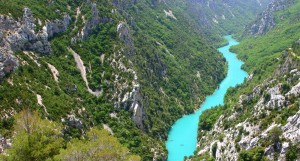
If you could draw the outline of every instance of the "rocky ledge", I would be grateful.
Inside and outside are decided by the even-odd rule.
[[[51,53],[51,46],[48,40],[59,33],[66,31],[71,22],[71,18],[68,14],[64,14],[62,20],[57,19],[52,21],[47,20],[41,30],[36,31],[37,28],[35,24],[36,19],[34,17],[32,12],[29,8],[25,7],[23,10],[23,17],[16,20],[10,16],[6,15],[0,15],[0,80],[8,74],[15,70],[19,65],[18,59],[14,56],[14,52],[19,51],[34,51],[43,54],[47,54]]]
[[[268,6],[265,11],[261,14],[258,16],[260,17],[251,27],[249,33],[250,31],[251,35],[262,35],[264,34],[271,29],[275,27],[276,23],[275,24],[275,19],[273,14],[275,11],[282,10],[286,8],[293,3],[294,0],[273,0]]]

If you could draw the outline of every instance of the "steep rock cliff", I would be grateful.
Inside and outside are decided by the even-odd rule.
[[[0,69],[0,80],[7,74],[16,69],[19,64],[19,60],[15,57],[14,52],[27,50],[31,51],[35,51],[42,54],[51,54],[51,46],[48,40],[55,35],[60,33],[66,31],[70,23],[71,19],[69,15],[64,15],[63,20],[47,21],[43,29],[37,32],[35,31],[36,27],[35,23],[35,19],[30,9],[25,7],[23,11],[24,12],[23,16],[21,20],[15,20],[11,17],[6,15],[0,15],[0,34],[1,32],[0,40],[1,44],[0,63],[1,68]]]
[[[243,31],[245,26],[251,22],[255,20],[256,16],[264,9],[271,0],[262,0],[260,1],[254,0],[245,1],[235,0],[189,0],[187,2],[187,11],[197,23],[197,24],[201,29],[204,35],[207,35],[208,39],[214,42],[222,41],[222,35],[236,33]]]
[[[274,12],[277,11],[286,9],[289,6],[294,3],[294,0],[273,0],[262,13],[258,16],[258,20],[255,21],[252,25],[249,31],[251,34],[252,35],[262,35],[269,31],[270,29],[274,28],[276,24],[274,16]]]

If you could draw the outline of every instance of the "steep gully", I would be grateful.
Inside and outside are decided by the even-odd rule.
[[[235,54],[229,51],[230,47],[239,44],[239,43],[230,36],[225,36],[225,37],[229,44],[225,46],[218,49],[223,55],[228,63],[228,72],[226,77],[221,83],[218,89],[211,96],[207,96],[205,101],[195,113],[187,115],[176,121],[169,132],[168,137],[166,144],[168,152],[168,161],[182,161],[184,158],[184,156],[189,156],[193,155],[194,151],[196,150],[197,142],[197,131],[198,127],[199,117],[204,111],[218,105],[224,105],[224,97],[228,88],[233,87],[239,84],[243,83],[244,79],[249,75],[241,69],[243,62],[237,59]]]
[[[93,91],[89,88],[89,84],[86,76],[86,67],[84,65],[83,61],[81,59],[80,55],[79,55],[74,51],[70,48],[68,48],[69,52],[71,52],[72,53],[76,63],[77,68],[80,70],[81,74],[82,77],[85,83],[89,93],[94,95],[98,97],[102,94],[103,91],[102,90],[100,91]]]

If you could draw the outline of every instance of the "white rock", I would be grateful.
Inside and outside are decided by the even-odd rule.
[[[298,96],[300,93],[300,81],[298,84],[293,87],[292,88],[286,95],[287,96],[293,95]]]
[[[53,77],[56,82],[58,82],[58,78],[59,74],[58,70],[52,65],[48,63],[47,63],[50,70],[51,70],[52,74]]]
[[[178,19],[176,18],[171,10],[166,11],[165,9],[164,11],[166,15],[167,16],[172,18],[176,20]]]
[[[293,142],[300,142],[300,111],[299,109],[298,113],[293,116],[289,117],[287,121],[289,122],[283,127],[282,128],[283,132],[283,136],[288,139],[292,141]]]

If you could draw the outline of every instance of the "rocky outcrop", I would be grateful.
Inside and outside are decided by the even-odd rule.
[[[125,22],[120,22],[117,27],[117,32],[120,39],[120,40],[124,42],[125,46],[125,52],[126,56],[132,56],[130,55],[134,54],[134,45],[133,40],[131,35],[130,30],[128,26]]]
[[[12,27],[6,28],[7,29],[3,31],[7,33],[6,36],[7,40],[10,45],[12,50],[14,51],[23,50],[28,50],[35,51],[39,52],[43,54],[49,54],[51,51],[51,47],[49,41],[48,43],[48,39],[59,33],[66,31],[66,30],[70,23],[71,19],[69,15],[65,15],[62,21],[57,19],[53,21],[48,21],[41,31],[35,32],[36,25],[34,24],[35,20],[34,16],[29,8],[24,8],[24,12],[22,21],[21,22],[15,21],[8,17],[14,25]],[[8,22],[2,22],[5,24]]]
[[[73,130],[74,132],[74,128],[75,129],[81,132],[82,136],[84,133],[84,131],[86,127],[86,123],[85,125],[84,122],[82,122],[80,118],[78,118],[74,112],[73,110],[71,113],[72,114],[67,115],[66,117],[61,119],[62,124],[63,122],[64,127],[62,131],[65,136],[67,136],[67,139],[71,139],[70,132],[71,134]]]
[[[292,89],[285,95],[288,96],[293,96],[298,97],[300,94],[300,81],[296,86],[292,87]]]
[[[71,21],[71,17],[68,15],[64,15],[62,20],[55,19],[57,20],[47,22],[46,24],[47,34],[48,34],[48,38],[51,38],[57,34],[58,34],[67,30],[68,26],[69,26]]]
[[[164,12],[166,15],[166,16],[171,18],[175,20],[177,20],[177,18],[176,18],[171,10],[166,11],[165,9]]]
[[[263,12],[261,17],[260,21],[259,21],[256,23],[252,25],[250,30],[252,35],[261,35],[263,34],[274,27],[275,27],[275,21],[273,15],[272,16],[271,11],[267,10],[268,11]]]
[[[268,90],[268,94],[270,95],[270,99],[266,104],[266,108],[270,108],[273,109],[277,107],[281,108],[285,107],[285,97],[281,94],[280,90],[281,92],[281,86],[280,84]],[[265,101],[267,101],[266,99]]]
[[[144,129],[143,120],[144,120],[146,115],[144,110],[143,101],[143,97],[141,93],[140,92],[140,86],[137,81],[137,77],[135,73],[133,84],[133,88],[131,92],[127,101],[131,104],[129,109],[133,111],[132,121],[133,120],[140,129]]]
[[[253,99],[260,95],[260,94],[262,90],[260,86],[255,86],[257,87],[254,87],[253,91],[254,92],[248,95],[240,95],[239,100],[239,104],[241,105],[247,103],[248,103]]]
[[[15,56],[14,57],[14,52],[19,51],[25,51],[25,50],[38,52],[42,54],[47,54],[51,53],[51,46],[48,40],[57,34],[65,31],[70,24],[71,19],[69,15],[64,15],[62,20],[47,21],[44,26],[42,30],[36,32],[35,18],[34,18],[33,14],[29,8],[24,8],[23,11],[24,13],[22,19],[16,20],[9,16],[5,15],[0,15],[0,47],[1,45],[0,52],[0,79],[6,75],[13,71],[18,67],[19,63]]]
[[[285,124],[281,124],[275,121],[278,117],[282,118],[281,111],[288,109],[286,108],[299,107],[298,102],[293,101],[294,98],[298,98],[300,94],[300,72],[298,75],[299,66],[299,62],[297,58],[291,54],[286,55],[284,54],[282,64],[274,71],[274,75],[270,78],[265,80],[260,84],[254,87],[252,91],[248,94],[243,94],[239,96],[239,101],[234,105],[231,115],[225,114],[218,119],[210,131],[200,131],[201,135],[201,139],[199,138],[198,146],[201,147],[198,152],[198,155],[202,155],[208,152],[218,160],[237,160],[241,150],[249,150],[258,146],[266,146],[264,154],[269,160],[275,160],[276,155],[278,155],[278,160],[285,160],[286,153],[291,145],[295,145],[300,142],[300,110],[289,113],[289,117],[284,120]],[[274,135],[270,132],[277,127],[283,133],[279,135],[280,141],[275,144],[270,139]],[[247,118],[243,116],[245,112],[252,112]],[[226,127],[225,126],[225,122],[235,122]],[[264,119],[272,117],[271,121]],[[213,146],[214,148],[214,152],[212,152]],[[285,82],[289,85],[284,85]],[[275,112],[277,115],[273,116]],[[288,88],[285,86],[291,86]],[[243,119],[239,118],[244,117]]]
[[[133,85],[132,91],[125,94],[122,100],[123,101],[116,102],[116,104],[120,104],[122,106],[126,108],[129,108],[130,111],[133,111],[132,119],[135,123],[140,129],[144,129],[144,125],[143,121],[146,115],[144,108],[143,101],[143,96],[140,91],[140,85],[138,82],[138,78],[136,72],[131,69],[128,69],[123,65],[120,66],[124,66],[122,70],[126,70],[133,73],[134,77],[134,79],[132,83]],[[124,22],[119,22],[118,26],[117,27],[117,32],[120,40],[124,43],[125,47],[123,50],[125,56],[130,57],[135,53],[134,49],[134,45],[129,26]]]
[[[292,73],[293,71],[293,70],[297,68],[297,64],[292,63],[292,61],[293,61],[291,57],[287,57],[284,62],[284,63],[279,66],[280,67],[276,69],[275,74],[277,76],[279,76],[283,74],[284,73],[286,73],[290,71],[290,69]],[[285,51],[284,54],[285,54],[289,51]]]
[[[284,126],[282,127],[283,133],[284,138],[287,138],[293,142],[300,142],[300,111],[298,111],[298,113],[288,118],[287,121],[288,123]]]
[[[88,37],[99,24],[104,23],[105,23],[111,20],[110,18],[105,17],[101,17],[101,16],[97,7],[99,6],[95,3],[90,2],[92,1],[88,1],[87,4],[88,5],[90,6],[92,15],[88,17],[88,19],[86,19],[87,17],[87,15],[80,15],[82,14],[79,6],[76,10],[77,10],[75,25],[77,25],[76,24],[80,18],[82,19],[83,23],[78,25],[83,25],[83,26],[80,30],[75,36],[71,38],[71,42],[74,44],[77,42],[82,41],[88,38]],[[77,27],[79,26],[75,26],[74,31]]]
[[[259,19],[252,25],[250,29],[250,33],[253,35],[262,35],[264,34],[271,29],[275,27],[276,23],[275,24],[274,12],[280,10],[282,10],[286,8],[291,4],[293,3],[293,0],[273,0],[268,6],[265,11],[261,14],[259,15]]]
[[[112,135],[114,134],[112,130],[107,124],[103,124],[103,128],[106,130]]]
[[[133,75],[132,88],[130,92],[123,93],[130,87],[125,81],[125,84],[120,84],[121,78],[120,80],[119,76],[116,77],[115,86],[117,87],[117,91],[115,91],[116,95],[112,96],[116,98],[116,100],[114,106],[116,108],[123,108],[133,112],[132,117],[132,119],[137,126],[138,128],[142,129],[146,128],[144,126],[144,120],[146,116],[146,112],[144,108],[144,102],[143,95],[140,91],[140,85],[138,81],[137,73],[133,70],[129,68],[126,68],[124,64],[119,60],[118,62],[114,63],[113,64],[115,68],[118,68],[124,72],[126,72]]]
[[[7,139],[0,135],[0,153],[3,153],[5,149],[7,149],[11,147],[12,146],[12,142],[11,139]]]
[[[92,32],[93,28],[99,24],[100,23],[100,19],[99,12],[97,8],[97,4],[96,3],[92,3],[91,6],[92,15],[91,19],[86,22],[82,31],[82,39],[86,39],[88,35]]]
[[[66,115],[68,116],[64,119],[62,119],[62,122],[68,126],[78,128],[83,128],[83,126],[84,126],[82,121],[78,118],[77,118],[75,114],[69,114],[71,115]]]
[[[8,51],[2,48],[0,48],[0,80],[1,80],[8,74],[15,70],[19,65],[19,63],[17,59],[13,54],[11,51]]]

